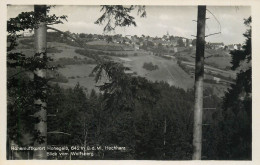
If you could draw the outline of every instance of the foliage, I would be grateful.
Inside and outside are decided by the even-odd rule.
[[[96,73],[95,81],[97,82],[101,79],[102,73],[105,73],[107,78],[108,78],[109,82],[99,86],[99,89],[104,92],[104,97],[106,100],[106,108],[110,110],[116,109],[123,110],[132,111],[135,105],[135,100],[137,100],[151,104],[156,102],[156,97],[158,97],[157,90],[153,88],[152,83],[146,79],[142,77],[134,77],[128,74],[125,74],[125,71],[130,69],[122,65],[122,64],[111,61],[106,61],[99,64],[93,69],[93,73]]]
[[[252,97],[252,71],[251,66],[249,68],[242,70],[237,74],[236,83],[229,89],[224,98],[223,107],[223,116],[225,120],[221,123],[222,128],[225,134],[225,138],[224,136],[222,141],[229,145],[224,146],[226,152],[222,152],[222,156],[227,159],[252,159]],[[244,35],[246,37],[246,41],[244,46],[242,50],[238,51],[231,51],[232,59],[232,70],[238,67],[241,61],[245,60],[249,63],[251,63],[251,16],[243,22],[249,28]]]
[[[244,23],[249,29],[243,34],[246,38],[245,45],[242,46],[242,50],[234,50],[229,53],[233,56],[232,57],[231,64],[233,65],[232,68],[234,70],[239,67],[241,61],[247,60],[247,64],[249,62],[251,62],[251,47],[252,49],[251,42],[251,22],[252,20],[250,16],[249,18],[244,21]]]
[[[33,124],[39,121],[31,116],[39,109],[32,101],[36,98],[40,98],[47,103],[48,113],[54,115],[48,118],[48,132],[61,132],[48,135],[48,145],[110,146],[114,145],[126,147],[126,152],[94,151],[94,157],[84,157],[76,156],[71,159],[134,159],[157,160],[184,160],[191,159],[192,152],[193,94],[192,90],[185,91],[163,82],[152,82],[142,77],[129,75],[124,72],[130,69],[121,64],[107,60],[96,60],[97,65],[94,69],[92,74],[97,82],[105,75],[109,81],[99,86],[101,93],[97,93],[93,90],[87,93],[78,83],[74,88],[64,89],[57,85],[51,86],[47,84],[48,80],[36,76],[33,81],[30,76],[37,68],[44,69],[54,68],[46,56],[46,52],[43,52],[44,58],[40,58],[41,53],[31,57],[12,51],[17,45],[17,38],[16,31],[34,27],[36,21],[33,13],[23,13],[16,19],[11,19],[8,25],[9,34],[8,39],[8,74],[8,128],[7,132],[8,138],[20,143],[22,142],[22,134],[28,132],[35,135],[34,139],[42,140],[32,128]],[[205,107],[216,107],[216,111],[206,112],[203,123],[210,123],[211,127],[203,127],[203,136],[206,140],[203,144],[204,159],[251,159],[252,126],[251,109],[251,68],[238,73],[236,82],[225,95],[221,112],[220,99],[213,95],[213,90],[204,90],[205,95],[210,97],[204,101]],[[129,14],[135,7],[109,6],[103,6],[104,15],[96,22],[100,24],[105,20],[116,20],[114,27],[110,21],[104,30],[112,30],[117,26],[135,25],[134,20]],[[234,69],[244,59],[251,60],[251,36],[246,34],[247,40],[243,52],[238,52],[240,59],[235,59],[236,52],[233,53],[233,65]],[[101,54],[101,52],[94,53],[83,50],[85,56],[95,59],[95,55]],[[66,18],[53,16],[51,20],[43,20],[49,23],[59,23],[59,19]],[[74,57],[74,62],[81,60]],[[250,19],[244,22],[249,25]],[[65,59],[65,64],[71,63]],[[13,68],[15,72],[11,73]]]
[[[49,132],[55,131],[67,133],[71,135],[55,134],[51,134],[48,138],[48,144],[65,145],[81,145],[94,146],[98,145],[103,146],[117,146],[126,147],[126,152],[112,151],[95,151],[94,157],[72,157],[72,159],[123,159],[162,160],[174,160],[191,159],[192,149],[192,108],[193,102],[192,91],[187,91],[170,86],[166,83],[162,82],[158,82],[149,84],[160,92],[160,97],[158,97],[155,104],[147,104],[134,98],[132,109],[131,111],[122,106],[120,107],[113,106],[113,109],[107,105],[106,93],[102,94],[97,94],[94,90],[85,95],[82,87],[78,84],[72,89],[64,89],[56,85],[50,88],[52,92],[49,92],[47,104],[50,114],[56,114],[56,116],[48,119],[49,122],[48,127]],[[167,123],[166,133],[164,133],[164,123],[166,117]],[[164,137],[166,142],[165,146],[163,145]],[[122,102],[125,98],[118,98]]]
[[[129,55],[125,54],[111,52],[99,51],[98,51],[83,49],[85,50],[81,49],[77,49],[76,48],[75,53],[77,53],[84,56],[89,57],[91,58],[93,54],[95,56],[103,55],[110,56],[122,57],[126,57]]]
[[[183,38],[179,38],[177,41],[179,47],[184,47],[185,45],[182,39]]]
[[[16,74],[9,76],[7,80],[8,94],[8,110],[7,114],[8,122],[8,130],[7,132],[8,140],[12,140],[16,142],[21,142],[22,136],[27,133],[34,135],[32,141],[36,140],[43,143],[43,137],[38,136],[39,132],[31,127],[36,123],[39,122],[39,119],[31,116],[40,109],[43,105],[35,104],[33,100],[41,99],[43,102],[46,101],[46,92],[45,92],[48,88],[48,79],[37,76],[34,72],[39,69],[54,69],[55,67],[47,65],[51,59],[47,57],[46,52],[37,53],[33,56],[29,57],[22,53],[13,51],[18,44],[17,40],[20,35],[17,35],[17,32],[36,28],[39,22],[43,21],[49,24],[56,24],[61,23],[62,20],[66,20],[66,16],[62,16],[58,17],[55,15],[48,15],[47,17],[38,14],[34,12],[23,12],[14,18],[10,18],[7,22],[7,32],[8,30],[7,40],[8,44],[7,49],[7,65],[8,69],[12,68],[16,70]],[[49,11],[50,7],[46,7],[47,11]],[[30,75],[34,75],[34,79],[31,78]],[[28,43],[28,40],[25,42]]]
[[[157,70],[159,68],[158,65],[153,65],[153,63],[151,62],[149,63],[145,63],[143,64],[143,68],[150,71]]]
[[[243,68],[243,70],[238,71],[235,83],[231,85],[223,98],[222,109],[221,111],[217,111],[213,114],[214,118],[213,122],[207,129],[207,131],[204,136],[207,140],[210,147],[206,147],[207,153],[205,151],[206,159],[234,160],[252,160],[252,70],[250,65],[248,68]],[[246,60],[247,64],[251,62],[251,17],[250,17],[244,21],[249,28],[244,35],[246,37],[246,41],[244,46],[242,50],[231,51],[232,59],[232,69],[238,69],[240,63]]]
[[[103,24],[105,21],[106,23],[104,30],[106,32],[114,31],[117,26],[122,27],[130,26],[132,25],[136,26],[135,18],[129,14],[136,8],[138,9],[137,13],[140,14],[141,17],[145,17],[146,15],[145,6],[136,6],[132,5],[128,7],[120,5],[103,5],[100,11],[104,11],[104,12],[100,18],[94,23],[97,24]]]

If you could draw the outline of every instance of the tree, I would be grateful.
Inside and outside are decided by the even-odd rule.
[[[147,41],[147,46],[149,47],[153,47],[154,45],[155,44],[151,41]]]
[[[185,45],[183,41],[182,38],[179,38],[177,41],[178,46],[182,47],[186,46]]]
[[[128,7],[129,6],[117,5],[103,5],[101,9],[101,11],[105,11],[104,12],[101,17],[96,20],[98,21],[95,21],[95,24],[104,24],[102,23],[106,22],[106,24],[104,28],[104,32],[109,32],[113,30],[115,30],[115,28],[119,26],[120,27],[130,26],[132,25],[136,26],[135,18],[129,14],[137,8],[137,14],[140,14],[141,17],[145,17],[146,15],[145,6],[142,6],[132,5]]]
[[[86,36],[86,34],[82,33],[80,33],[79,36],[81,38],[85,38]]]
[[[61,21],[67,18],[64,16],[58,17],[54,15],[48,15],[44,14],[49,11],[50,7],[42,6],[35,6],[35,12],[23,12],[16,17],[9,19],[7,23],[8,39],[9,44],[7,48],[7,64],[8,68],[12,68],[17,72],[14,74],[9,76],[7,81],[9,97],[8,120],[9,124],[8,125],[8,139],[16,143],[23,145],[20,138],[27,133],[33,136],[26,137],[27,143],[35,142],[35,146],[41,145],[45,146],[46,142],[46,128],[45,124],[46,120],[45,116],[46,110],[45,102],[46,98],[46,92],[48,79],[44,75],[43,69],[54,69],[53,66],[48,65],[49,58],[46,55],[46,24],[57,24],[63,22]],[[35,55],[32,57],[27,57],[22,53],[13,51],[17,45],[18,31],[23,31],[28,29],[35,29],[36,33],[36,40],[35,38],[36,48]],[[22,73],[27,73],[34,74],[34,79],[27,78],[29,76],[21,77]],[[26,89],[27,89],[27,95],[19,95],[19,93],[12,93],[20,90]],[[39,152],[38,157],[36,153],[37,159],[46,159],[46,154]],[[18,113],[18,121],[10,115],[13,113]],[[18,107],[14,104],[20,100],[23,107]],[[36,123],[36,131],[30,127]],[[23,125],[18,123],[23,121]],[[12,131],[14,130],[19,130],[16,132]],[[22,86],[18,83],[24,84]],[[33,102],[32,99],[36,99]]]
[[[43,140],[39,141],[37,139],[34,143],[35,148],[36,147],[42,147],[47,148],[47,117],[46,98],[42,97],[40,97],[37,95],[44,96],[46,93],[46,84],[41,85],[38,81],[46,78],[46,72],[41,68],[39,67],[38,66],[34,72],[34,80],[36,84],[40,89],[40,94],[36,93],[34,103],[34,104],[38,105],[40,110],[34,114],[34,117],[38,118],[39,122],[35,124],[35,128],[39,133],[39,137]],[[35,28],[35,56],[40,60],[44,61],[47,57],[46,50],[47,46],[46,37],[47,32],[46,23],[45,21],[40,21],[37,25],[36,23],[37,28]],[[47,9],[45,5],[40,6],[36,5],[35,4],[34,9],[36,16],[41,17],[45,20],[46,16]],[[34,151],[34,156],[33,154],[34,159],[47,159],[47,151],[43,150],[37,150],[39,151]]]
[[[92,34],[88,34],[87,37],[89,39],[93,39],[93,35]]]
[[[249,28],[244,34],[246,39],[245,44],[242,48],[242,50],[236,50],[229,52],[232,56],[232,60],[231,62],[233,70],[240,70],[237,74],[235,84],[232,84],[230,89],[226,93],[223,99],[223,113],[222,111],[223,119],[221,123],[220,122],[220,127],[222,131],[222,138],[219,142],[224,145],[219,146],[219,156],[223,159],[241,159],[252,160],[252,77],[251,60],[252,56],[251,51],[251,17],[247,18],[249,19],[245,19],[244,24]],[[243,61],[249,64],[249,66],[241,66]]]
[[[196,46],[196,39],[193,39],[192,42],[192,46]]]
[[[205,41],[205,31],[206,11],[206,6],[198,6],[198,10],[197,29],[197,36],[196,51],[195,72],[195,81],[194,86],[195,90],[194,97],[194,121],[193,144],[194,150],[192,159],[199,160],[201,159],[202,139],[202,125],[203,105],[203,88],[204,68],[204,61]]]
[[[108,44],[109,43],[113,42],[113,40],[112,36],[108,36],[107,39]]]

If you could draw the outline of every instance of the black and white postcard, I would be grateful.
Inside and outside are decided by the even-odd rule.
[[[257,87],[259,80],[257,69],[259,62],[257,40],[259,24],[259,12],[256,7],[259,3],[254,1],[238,2],[187,3],[162,1],[162,3],[153,1],[126,1],[110,3],[100,2],[94,3],[66,1],[28,2],[7,1],[0,4],[5,16],[1,21],[1,55],[2,77],[1,88],[5,92],[1,98],[1,117],[4,124],[1,139],[1,162],[5,164],[14,163],[20,159],[24,164],[41,162],[40,160],[56,160],[44,163],[55,163],[58,159],[67,164],[79,159],[81,163],[112,163],[120,160],[124,163],[179,163],[201,163],[216,163],[220,160],[224,163],[255,164],[258,158],[256,157],[259,144],[257,137],[258,128]]]

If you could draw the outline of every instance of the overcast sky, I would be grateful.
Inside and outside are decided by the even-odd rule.
[[[136,35],[140,36],[143,34],[145,35],[162,37],[168,31],[170,35],[180,36],[193,39],[192,35],[196,35],[196,22],[191,20],[197,20],[197,6],[146,6],[147,17],[141,18],[136,15],[137,11],[132,14],[136,19],[137,27],[133,27],[117,28],[116,31],[111,33],[111,34]],[[210,12],[207,11],[207,18],[206,34],[216,33],[221,31],[221,34],[212,36],[205,38],[209,42],[223,42],[226,44],[243,43],[245,39],[242,34],[244,33],[246,29],[243,19],[248,18],[251,14],[251,8],[246,6],[232,7],[227,7],[207,6],[207,8]],[[83,33],[102,34],[104,26],[93,24],[101,15],[100,6],[57,6],[52,8],[50,14],[63,15],[68,15],[68,21],[61,25],[55,25],[56,28],[65,31],[69,30],[70,32],[79,33]],[[8,10],[7,17],[9,18],[17,16],[22,11],[33,11],[33,6],[25,6],[17,5],[15,6],[8,6]],[[214,17],[211,13],[215,14],[216,20]]]

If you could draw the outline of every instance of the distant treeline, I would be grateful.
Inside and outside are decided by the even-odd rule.
[[[86,47],[90,49],[93,49],[105,51],[123,51],[125,50],[121,47],[123,46],[115,45],[110,45],[112,44],[108,45],[92,45],[86,44]]]
[[[119,53],[112,52],[100,51],[89,50],[83,49],[77,49],[76,48],[75,53],[77,53],[84,56],[89,57],[91,57],[91,55],[97,56],[98,55],[103,55],[112,56],[121,57],[125,57],[129,56],[127,54]]]

